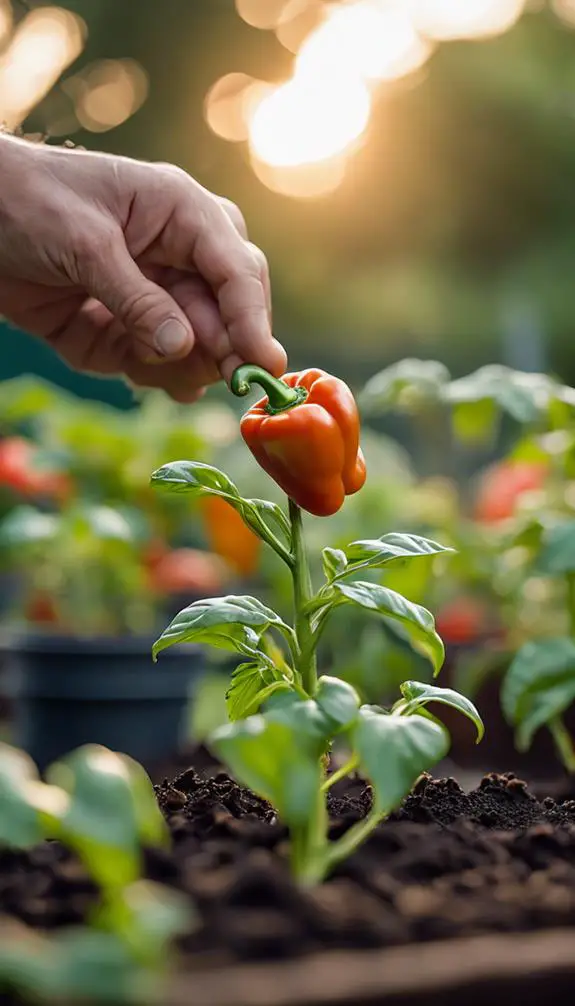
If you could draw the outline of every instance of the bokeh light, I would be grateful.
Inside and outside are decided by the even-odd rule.
[[[8,38],[11,31],[13,18],[11,5],[8,0],[0,0],[0,46],[2,46]]]
[[[245,73],[229,73],[215,83],[206,96],[205,105],[205,118],[211,130],[217,135],[231,142],[247,141],[249,133],[249,122],[253,112],[261,100],[269,93],[274,90],[273,86],[257,80]]]
[[[418,28],[431,38],[439,40],[486,38],[504,33],[514,25],[522,13],[525,6],[525,0],[411,0],[412,15]]]
[[[565,24],[570,27],[575,27],[575,0],[551,0],[551,5],[554,12],[560,19]]]
[[[85,35],[85,25],[82,19],[67,10],[55,7],[43,7],[30,11],[19,24],[8,46],[0,59],[0,118],[10,129],[20,125],[28,113],[49,91],[62,73],[80,54],[83,48]]]
[[[326,8],[322,0],[288,0],[284,7],[275,29],[275,33],[278,40],[285,48],[294,53],[298,52],[305,39],[318,27],[325,17]]]
[[[131,59],[121,60],[101,60],[91,64],[67,83],[67,91],[75,97],[75,113],[80,124],[86,129],[93,132],[103,132],[119,126],[138,110],[146,99],[148,91],[148,76],[139,63]]]
[[[259,160],[252,155],[251,162],[256,177],[269,189],[281,195],[301,199],[315,199],[330,195],[338,189],[345,176],[347,158],[343,155],[313,164],[303,164],[288,166],[275,166]]]
[[[278,88],[262,100],[255,109],[250,124],[250,148],[256,159],[277,167],[293,167],[304,164],[312,164],[326,160],[341,152],[364,132],[369,120],[370,110],[370,93],[360,79],[338,79],[311,80],[297,77]]]
[[[278,24],[283,10],[286,4],[287,0],[236,0],[236,8],[239,15],[244,21],[254,27],[262,29],[273,29]]]
[[[236,0],[236,9],[245,22],[260,29],[274,30],[278,40],[296,56],[292,78],[279,86],[257,82],[244,73],[227,74],[213,86],[206,99],[205,116],[212,131],[229,141],[248,140],[253,169],[260,180],[276,191],[304,196],[328,193],[345,174],[342,158],[349,157],[369,122],[372,92],[422,68],[438,43],[443,40],[488,38],[509,30],[521,16],[527,0],[336,0],[328,3],[323,0]],[[575,6],[575,0],[551,0],[565,19]]]
[[[311,75],[336,74],[348,74],[370,80],[384,80],[397,78],[420,67],[430,53],[430,44],[422,39],[416,30],[407,10],[397,5],[370,0],[360,0],[358,2],[337,7],[303,44],[297,59],[297,73]]]

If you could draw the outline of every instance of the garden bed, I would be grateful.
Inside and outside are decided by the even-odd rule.
[[[147,852],[146,871],[151,878],[188,892],[199,910],[200,924],[181,939],[182,965],[194,978],[178,977],[172,991],[174,1004],[195,1003],[208,1006],[275,1006],[292,1004],[403,1003],[474,1003],[490,991],[508,989],[520,995],[523,1003],[553,1002],[575,989],[574,927],[575,923],[575,802],[538,801],[517,777],[488,775],[467,795],[454,780],[423,777],[401,809],[322,886],[302,891],[290,879],[287,868],[287,835],[270,806],[222,774],[206,780],[191,769],[157,787],[158,800],[169,822],[174,842],[172,853]],[[0,910],[40,929],[52,930],[84,919],[97,896],[95,889],[71,854],[54,841],[27,852],[0,852]],[[335,789],[329,799],[333,839],[369,809],[371,790],[359,780]]]

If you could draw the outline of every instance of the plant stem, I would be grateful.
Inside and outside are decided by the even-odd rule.
[[[548,725],[561,760],[564,766],[569,774],[575,774],[575,748],[571,737],[561,717],[558,716],[551,719]]]
[[[358,764],[358,759],[356,755],[353,755],[347,762],[329,776],[322,784],[322,791],[327,792],[332,786],[355,770]]]
[[[312,595],[312,588],[303,532],[302,514],[300,509],[290,498],[289,508],[292,536],[292,552],[294,560],[292,572],[294,591],[295,629],[300,653],[299,670],[303,687],[310,697],[314,695],[317,687],[317,665],[313,633],[309,614],[304,610]]]
[[[573,638],[575,638],[575,574],[569,572],[566,576],[569,621],[570,633]]]
[[[339,839],[331,844],[328,852],[323,862],[324,866],[324,875],[340,862],[348,857],[375,829],[380,822],[385,818],[386,814],[373,807],[370,812],[360,821],[354,825]]]

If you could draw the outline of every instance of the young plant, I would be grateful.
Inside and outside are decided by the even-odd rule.
[[[540,578],[548,578],[563,590],[563,601],[566,613],[567,632],[563,635],[555,635],[527,641],[517,652],[504,678],[501,691],[502,709],[509,723],[515,727],[516,744],[520,751],[529,750],[535,733],[545,725],[552,735],[558,756],[568,773],[575,774],[575,742],[564,722],[564,715],[575,699],[575,518],[565,518],[549,527],[533,525],[530,529],[531,537],[535,536],[535,547],[533,551],[532,569]]]
[[[96,745],[84,746],[48,770],[46,783],[42,781],[28,755],[0,742],[0,846],[26,850],[46,839],[57,839],[74,851],[100,889],[100,897],[87,924],[49,938],[0,921],[0,990],[13,989],[34,1000],[139,1003],[151,989],[158,993],[157,983],[164,973],[167,948],[173,937],[192,922],[190,908],[177,893],[142,878],[142,847],[166,847],[169,843],[168,830],[157,803],[151,782],[142,768],[133,760]]]
[[[252,382],[260,384],[268,394],[242,418],[242,434],[261,465],[288,494],[288,511],[265,500],[244,498],[225,473],[200,462],[180,461],[165,465],[152,475],[152,484],[167,490],[223,498],[287,566],[293,585],[294,617],[292,626],[254,596],[217,597],[195,602],[178,614],[153,646],[154,660],[165,647],[186,641],[210,644],[239,654],[244,659],[234,671],[227,698],[230,723],[214,733],[210,745],[237,778],[272,803],[290,829],[292,873],[303,883],[316,883],[359,846],[410,791],[418,776],[445,756],[450,745],[446,729],[426,708],[438,702],[457,708],[475,723],[479,740],[484,730],[475,706],[453,691],[411,681],[402,684],[402,696],[390,711],[362,704],[356,689],[338,678],[318,674],[317,652],[326,623],[339,609],[355,606],[394,624],[439,672],[445,655],[431,613],[389,588],[368,579],[373,571],[450,550],[433,541],[407,534],[390,534],[374,540],[356,540],[342,549],[323,548],[324,582],[315,590],[311,582],[303,531],[302,508],[324,516],[337,512],[347,495],[361,489],[366,472],[359,446],[359,422],[352,394],[344,383],[315,369],[278,380],[252,366],[239,368],[232,380],[232,391],[244,395]],[[330,843],[326,798],[331,785],[358,769],[373,783],[373,804],[370,813],[340,838]],[[344,766],[327,775],[328,756],[336,739],[349,749]]]

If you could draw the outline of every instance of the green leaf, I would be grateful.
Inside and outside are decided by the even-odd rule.
[[[237,488],[227,475],[211,465],[200,462],[183,460],[165,464],[151,475],[151,484],[175,492],[188,492],[199,496],[211,494],[240,498]]]
[[[444,399],[454,405],[466,405],[484,402],[493,402],[504,412],[521,424],[531,424],[549,416],[549,411],[553,402],[560,401],[572,407],[575,403],[575,393],[569,388],[545,374],[529,373],[514,370],[501,365],[488,365],[461,379],[451,382],[444,390]]]
[[[28,848],[45,838],[41,816],[38,811],[37,800],[38,792],[45,788],[40,781],[35,765],[26,754],[4,743],[0,743],[0,845],[6,845],[17,848]]]
[[[264,705],[264,716],[268,722],[282,723],[290,728],[299,738],[299,744],[306,748],[309,754],[315,758],[319,758],[326,748],[330,738],[337,730],[333,720],[323,711],[314,699],[303,699],[293,690],[275,692]]]
[[[334,579],[334,577],[343,573],[347,565],[347,561],[345,553],[340,549],[335,549],[327,547],[322,550],[322,560],[324,573],[327,581],[330,582]]]
[[[315,809],[320,782],[320,766],[318,758],[309,753],[307,745],[302,744],[300,733],[285,722],[273,721],[263,715],[256,715],[242,721],[224,726],[212,735],[210,745],[216,754],[230,769],[239,782],[248,787],[273,805],[287,824],[292,827],[307,824]]]
[[[103,932],[87,927],[79,927],[63,932],[48,946],[44,966],[45,977],[50,973],[50,984],[42,982],[37,991],[57,1000],[91,1002],[113,1006],[123,1003],[136,1005],[154,1000],[160,992],[158,973],[153,971],[151,967],[143,967],[136,962],[129,948],[113,933]]]
[[[493,401],[483,400],[479,401],[461,402],[453,406],[452,422],[455,435],[462,443],[474,445],[485,445],[491,442],[497,430],[497,407]]]
[[[521,750],[527,750],[536,731],[570,706],[575,699],[575,642],[571,639],[558,637],[527,643],[518,651],[503,681],[501,692],[502,709],[508,722],[517,727],[517,743]]]
[[[160,845],[167,841],[167,828],[156,801],[152,785],[141,766],[130,759],[97,745],[86,745],[49,769],[48,779],[63,789],[70,797],[66,812],[60,816],[60,837],[78,852],[92,875],[103,887],[119,887],[136,880],[140,871],[140,852],[142,843]]]
[[[192,642],[207,644],[253,657],[257,654],[260,638],[272,624],[283,631],[289,631],[280,616],[257,599],[249,596],[228,595],[221,597],[203,599],[193,603],[178,613],[153,646],[152,654],[155,660],[160,651],[171,645]],[[265,654],[260,654],[259,660],[265,660]]]
[[[413,681],[406,681],[400,687],[404,700],[399,706],[402,715],[408,715],[415,712],[431,703],[439,703],[457,710],[473,722],[477,730],[477,744],[482,740],[485,728],[479,713],[474,705],[468,698],[449,688],[438,687],[430,684]]]
[[[359,695],[351,685],[341,679],[323,675],[319,678],[317,690],[315,696],[315,702],[321,711],[333,725],[333,733],[348,729],[356,720],[360,703]]]
[[[333,591],[339,594],[344,601],[356,604],[398,622],[406,632],[414,648],[429,659],[436,675],[441,668],[444,658],[444,647],[441,639],[435,630],[434,618],[428,610],[408,600],[400,594],[381,585],[363,581],[354,581],[350,584],[339,583],[333,584]]]
[[[349,564],[344,573],[351,573],[363,568],[376,568],[383,567],[395,561],[436,555],[442,553],[454,553],[454,549],[440,544],[432,540],[416,535],[404,533],[391,533],[376,539],[355,541],[345,547],[344,554]]]
[[[290,684],[281,672],[273,666],[258,660],[239,664],[233,671],[230,686],[226,694],[226,702],[229,719],[233,722],[258,712],[260,706],[276,691],[290,689]]]
[[[412,359],[404,359],[373,376],[366,384],[358,399],[360,405],[365,414],[370,415],[380,414],[395,409],[411,413],[416,412],[423,407],[440,402],[443,388],[449,381],[449,372],[443,364],[436,361]]]
[[[537,571],[544,575],[553,576],[575,572],[575,520],[571,520],[546,530],[543,534],[541,550],[537,560]]]
[[[32,545],[54,539],[59,531],[61,524],[61,517],[57,515],[44,513],[28,505],[23,505],[13,509],[0,525],[0,546],[11,548]]]
[[[123,513],[109,506],[101,505],[97,506],[83,506],[76,511],[78,518],[85,522],[86,528],[93,536],[103,541],[118,541],[133,544],[137,539],[133,526]]]
[[[173,938],[191,927],[194,917],[191,902],[182,893],[147,880],[138,880],[101,905],[96,911],[93,921],[98,928],[114,934],[120,939],[137,961],[146,966],[161,967]]]
[[[151,475],[151,485],[174,492],[187,492],[198,498],[207,495],[214,495],[224,498],[240,515],[246,524],[260,537],[265,538],[265,530],[271,520],[282,533],[289,544],[291,540],[291,531],[289,523],[281,507],[272,502],[259,499],[243,499],[236,486],[227,475],[211,465],[194,461],[178,461],[164,465]]]
[[[382,815],[391,813],[409,793],[420,774],[430,769],[447,754],[449,747],[449,737],[447,731],[437,723],[422,716],[405,717],[393,715],[383,715],[372,707],[361,706],[358,722],[353,731],[353,747],[359,758],[360,767],[373,785],[375,806]]]

